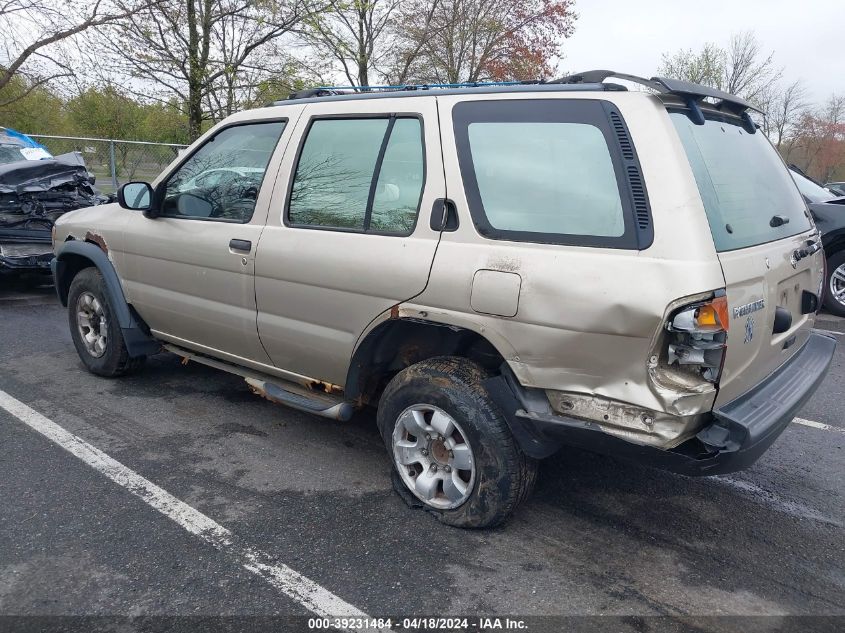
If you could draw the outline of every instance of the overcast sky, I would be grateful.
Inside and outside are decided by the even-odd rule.
[[[711,0],[698,2],[686,0],[576,0],[576,11],[579,15],[574,35],[563,43],[564,58],[559,67],[564,73],[596,69],[607,69],[649,77],[655,74],[663,53],[685,48],[699,49],[706,41],[726,46],[732,33],[752,29],[765,50],[774,51],[776,64],[785,68],[784,81],[803,79],[812,100],[823,101],[832,91],[845,95],[845,2],[841,0]]]

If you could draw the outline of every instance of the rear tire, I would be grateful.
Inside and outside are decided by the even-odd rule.
[[[840,290],[845,291],[845,250],[834,253],[827,259],[827,278],[825,281],[824,304],[827,310],[836,316],[845,317],[845,293],[838,300],[834,294],[836,290]]]
[[[68,294],[68,317],[72,340],[79,356],[85,366],[91,373],[105,377],[118,377],[136,370],[143,365],[147,357],[130,357],[126,348],[122,333],[109,301],[102,275],[94,266],[80,270],[71,283]]]
[[[397,491],[410,505],[422,507],[446,524],[466,528],[486,528],[502,523],[531,492],[536,480],[537,462],[524,454],[511,433],[503,414],[480,383],[490,376],[480,365],[460,358],[442,357],[419,362],[396,375],[387,386],[379,402],[378,425],[394,467],[393,482]]]

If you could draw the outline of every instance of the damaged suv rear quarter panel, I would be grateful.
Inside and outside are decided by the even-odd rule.
[[[428,313],[431,319],[473,329],[486,338],[500,351],[523,386],[575,394],[592,419],[611,422],[613,403],[624,402],[628,423],[636,434],[645,434],[641,441],[667,446],[693,434],[697,415],[711,409],[716,389],[695,389],[683,394],[656,386],[649,376],[649,359],[669,305],[680,297],[713,291],[725,285],[694,178],[662,101],[629,93],[604,93],[600,97],[613,102],[625,118],[633,138],[650,140],[636,146],[650,202],[655,240],[645,251],[491,240],[480,236],[471,222],[453,141],[444,148],[445,171],[453,177],[447,188],[463,219],[457,231],[443,234],[427,289],[403,309]],[[473,275],[481,269],[519,274],[521,285],[517,315],[512,318],[478,314],[471,305]],[[692,419],[674,422],[674,432],[650,428],[642,420],[650,412],[669,412]],[[439,99],[445,139],[454,139],[450,109],[459,99],[447,97]],[[683,235],[694,235],[696,239],[684,240]]]

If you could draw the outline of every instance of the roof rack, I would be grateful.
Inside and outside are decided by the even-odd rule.
[[[672,94],[681,98],[690,110],[690,117],[697,124],[704,124],[705,117],[699,105],[704,98],[717,99],[716,108],[726,110],[740,117],[749,133],[754,133],[756,128],[748,113],[748,109],[763,113],[758,107],[738,97],[714,88],[680,80],[660,77],[645,78],[609,70],[592,70],[566,76],[551,81],[539,80],[517,81],[445,83],[362,86],[324,86],[293,92],[286,100],[276,101],[267,105],[283,105],[287,100],[320,99],[328,97],[361,98],[391,95],[386,93],[403,93],[406,97],[410,93],[432,90],[458,91],[462,89],[471,88],[493,91],[508,91],[524,86],[535,90],[552,89],[556,86],[567,86],[578,89],[605,90],[626,90],[625,86],[604,81],[611,77],[643,85],[661,94]]]
[[[435,89],[445,89],[491,87],[529,85],[534,85],[546,83],[540,80],[532,80],[530,81],[475,82],[418,84],[374,85],[362,86],[351,85],[341,86],[324,86],[301,90],[290,94],[287,99],[299,99],[328,96],[335,96],[355,94],[369,94],[389,92],[420,91]]]
[[[643,85],[663,94],[674,94],[685,99],[692,98],[697,102],[706,97],[713,98],[720,101],[715,106],[720,109],[725,108],[739,114],[748,109],[763,113],[758,107],[734,95],[711,87],[671,78],[655,77],[648,79],[633,75],[607,70],[593,70],[566,76],[547,83],[556,84],[602,83],[605,79],[612,77]]]

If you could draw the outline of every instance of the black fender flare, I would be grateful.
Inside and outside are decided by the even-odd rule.
[[[841,227],[830,231],[826,233],[822,234],[822,241],[825,252],[825,257],[828,258],[841,250],[845,245],[845,227]]]
[[[68,240],[58,247],[56,257],[52,260],[51,265],[56,291],[62,306],[67,307],[70,284],[79,268],[69,266],[70,260],[87,259],[91,266],[96,267],[102,276],[105,284],[109,305],[120,327],[128,353],[132,357],[144,356],[160,351],[161,345],[150,336],[149,331],[141,318],[127,302],[116,271],[113,265],[101,248],[93,243],[74,240]]]

